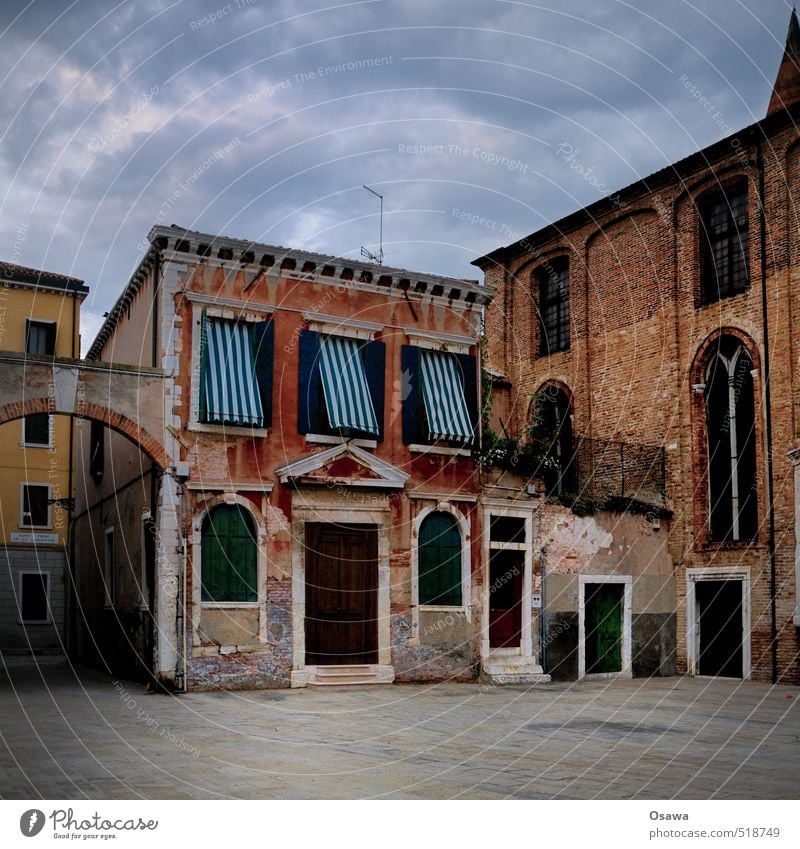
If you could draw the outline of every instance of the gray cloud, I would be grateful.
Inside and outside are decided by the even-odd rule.
[[[4,93],[0,170],[3,180],[0,234],[6,257],[14,245],[20,262],[82,276],[93,289],[87,309],[96,315],[110,306],[138,260],[141,241],[154,221],[346,255],[375,240],[377,205],[360,185],[371,184],[386,194],[386,262],[459,276],[476,275],[468,260],[621,187],[763,116],[780,57],[790,8],[783,0],[658,3],[654,0],[540,3],[509,0],[318,2],[209,1],[197,2],[5,2],[0,13],[0,73]],[[680,79],[684,74],[715,109],[703,109]],[[595,178],[588,181],[568,164],[567,149]]]

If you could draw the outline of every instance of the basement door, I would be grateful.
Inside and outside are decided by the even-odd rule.
[[[742,624],[743,584],[742,580],[697,580],[695,586],[695,595],[698,614],[699,642],[697,673],[701,675],[737,678],[743,678],[743,628]]]
[[[513,550],[493,550],[490,557],[489,616],[489,634],[490,648],[519,648],[521,644],[521,634],[522,592],[524,568],[524,552]]]
[[[373,526],[306,523],[306,603],[305,620],[306,665],[374,664],[378,662],[377,616],[378,565],[378,547],[377,528]]]
[[[619,583],[585,584],[585,648],[586,674],[613,673],[622,671],[622,629],[624,585]]]

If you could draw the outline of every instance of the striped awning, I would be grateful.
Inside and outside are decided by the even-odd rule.
[[[323,389],[330,425],[334,428],[346,428],[378,435],[379,431],[376,415],[369,389],[359,343],[353,339],[337,337],[321,337],[320,342],[320,366]]]
[[[470,443],[474,438],[474,431],[467,407],[462,375],[457,358],[452,353],[423,350],[420,356],[423,399],[428,422],[429,436],[430,440],[443,440]]]
[[[201,419],[207,423],[240,425],[263,427],[264,423],[262,404],[256,379],[252,332],[252,326],[242,323],[208,318],[203,314],[201,325],[202,343],[201,363],[202,399]]]

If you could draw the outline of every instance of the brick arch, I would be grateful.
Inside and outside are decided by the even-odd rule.
[[[88,403],[83,405],[78,413],[73,410],[58,410],[51,398],[36,398],[13,402],[0,407],[0,425],[31,415],[39,413],[73,416],[99,421],[126,437],[138,446],[153,462],[162,471],[169,469],[172,464],[164,448],[158,440],[130,419],[116,411],[102,405]]]
[[[741,342],[750,356],[754,369],[761,370],[761,360],[758,346],[750,335],[737,327],[729,326],[722,326],[706,337],[696,351],[690,371],[691,384],[699,384],[704,382],[704,374],[711,349],[722,336],[731,336]]]

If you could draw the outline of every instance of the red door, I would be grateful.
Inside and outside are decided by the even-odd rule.
[[[491,648],[518,648],[521,643],[521,625],[522,585],[524,569],[524,552],[518,551],[499,550],[491,552],[490,563],[489,639]]]
[[[377,663],[377,589],[378,585],[377,530],[374,526],[345,526],[310,522],[306,527],[306,665],[337,665]]]

